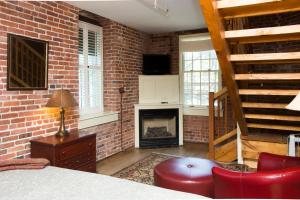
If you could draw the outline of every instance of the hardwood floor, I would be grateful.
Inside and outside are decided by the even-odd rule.
[[[98,173],[107,175],[111,175],[132,164],[147,156],[153,152],[159,153],[163,153],[173,155],[185,156],[198,157],[206,158],[207,157],[208,149],[208,144],[202,143],[184,143],[184,145],[180,147],[165,148],[143,149],[137,149],[133,148],[119,153],[98,162],[97,165],[97,171]]]

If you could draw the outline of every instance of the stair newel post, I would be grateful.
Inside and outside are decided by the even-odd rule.
[[[215,159],[214,141],[215,127],[215,115],[214,98],[214,92],[209,92],[209,158],[211,159]]]
[[[227,133],[228,133],[228,94],[226,94],[224,100],[224,110],[223,114],[224,122],[224,132]]]

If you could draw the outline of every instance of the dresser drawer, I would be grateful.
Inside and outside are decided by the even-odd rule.
[[[91,151],[89,151],[73,157],[68,159],[63,160],[58,163],[58,166],[66,168],[75,169],[79,167],[80,166],[84,165],[88,163],[96,161],[95,160],[95,150]]]
[[[75,169],[78,170],[88,172],[96,173],[96,163],[92,163],[94,162],[90,163],[89,163],[85,165],[81,166]]]
[[[58,159],[61,160],[65,160],[69,159],[73,157],[79,156],[85,154],[94,152],[96,147],[95,142],[95,140],[91,139],[88,138],[77,143],[76,144],[68,145],[61,147],[58,153]]]

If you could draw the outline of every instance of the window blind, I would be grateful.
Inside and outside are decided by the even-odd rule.
[[[79,27],[79,42],[78,46],[79,62],[79,90],[80,114],[88,114],[103,111],[103,78],[102,65],[103,61],[102,54],[103,46],[102,31],[101,27],[93,25],[83,22],[81,22]]]

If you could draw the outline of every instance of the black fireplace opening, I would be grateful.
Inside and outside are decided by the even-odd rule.
[[[148,148],[159,147],[164,147],[179,146],[179,109],[150,109],[148,110],[139,110],[139,140],[140,148],[145,148],[150,147]]]

